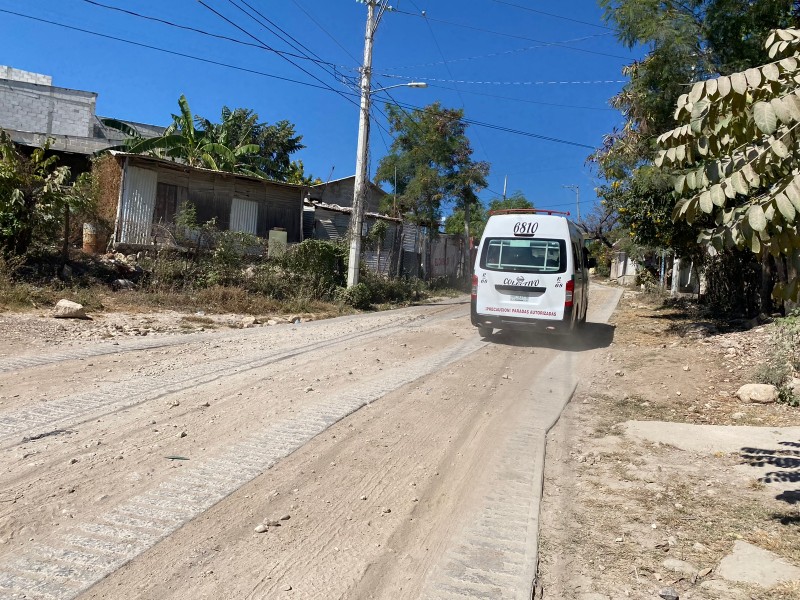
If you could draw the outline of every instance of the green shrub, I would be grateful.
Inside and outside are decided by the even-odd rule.
[[[349,288],[340,287],[335,291],[335,300],[340,304],[350,306],[357,309],[369,309],[372,296],[370,288],[364,282],[360,282],[354,286]]]
[[[319,291],[328,296],[334,294],[334,289],[345,285],[346,279],[346,263],[347,250],[344,244],[320,240],[308,239],[286,251],[281,260],[286,271],[295,275],[316,280]]]

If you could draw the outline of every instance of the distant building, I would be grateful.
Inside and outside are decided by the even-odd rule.
[[[52,151],[67,158],[63,162],[79,172],[89,170],[89,157],[97,152],[120,144],[127,137],[119,131],[104,126],[96,113],[97,93],[52,86],[52,76],[34,73],[0,65],[0,127],[8,133],[13,141],[22,146],[37,148],[44,147],[48,142]],[[138,130],[143,137],[155,137],[163,132],[165,128],[126,121]]]
[[[302,241],[303,186],[266,180],[243,175],[192,167],[171,161],[147,156],[114,152],[96,162],[94,171],[101,191],[99,211],[109,226],[107,231],[112,247],[175,246],[175,217],[184,205],[190,204],[195,208],[197,221],[201,224],[213,220],[219,230],[244,232],[264,238],[280,237],[284,243],[294,244]],[[99,239],[98,244],[103,247],[107,239]]]
[[[352,207],[353,203],[355,183],[355,175],[315,185],[309,187],[308,197],[311,201],[331,205],[337,205],[341,207]],[[381,213],[381,201],[390,195],[374,183],[368,182],[367,199],[364,212]]]

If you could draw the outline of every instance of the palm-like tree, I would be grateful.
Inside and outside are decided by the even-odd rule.
[[[192,166],[237,173],[282,181],[302,182],[312,179],[304,174],[301,162],[291,160],[290,155],[303,147],[301,143],[302,136],[297,135],[292,124],[287,121],[280,121],[273,125],[258,122],[258,115],[251,110],[240,108],[232,110],[227,107],[222,108],[221,123],[215,123],[205,118],[193,115],[186,98],[182,95],[178,102],[181,114],[172,115],[172,123],[159,137],[144,139],[134,127],[120,121],[105,119],[104,124],[123,132],[128,136],[124,144],[116,149],[174,160]]]
[[[104,120],[104,124],[119,130],[129,136],[120,148],[135,154],[147,154],[152,156],[174,160],[191,166],[264,177],[263,173],[251,168],[248,158],[258,153],[260,149],[257,144],[238,142],[234,143],[228,132],[229,128],[226,123],[214,124],[205,119],[194,117],[185,96],[181,95],[179,102],[180,114],[172,116],[173,121],[159,137],[144,139],[135,128],[125,123],[110,119]]]

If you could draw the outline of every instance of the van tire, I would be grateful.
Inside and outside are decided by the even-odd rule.
[[[478,329],[479,336],[483,338],[487,338],[491,337],[493,333],[493,329],[492,327],[484,326],[479,326]]]

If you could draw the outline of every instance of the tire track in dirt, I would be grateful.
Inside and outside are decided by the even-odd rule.
[[[243,373],[293,358],[302,354],[328,349],[356,340],[387,336],[394,332],[413,326],[421,317],[416,315],[402,319],[401,324],[393,323],[350,334],[333,334],[319,342],[304,343],[254,359],[250,358],[252,353],[241,350],[237,357],[195,364],[172,373],[155,377],[139,376],[133,382],[125,381],[115,384],[108,384],[99,389],[51,400],[38,406],[0,413],[0,451],[27,441],[19,435],[25,434],[28,439],[38,436],[45,436],[55,431],[77,425],[90,418],[113,413],[149,401],[226,378],[239,376]],[[425,316],[425,323],[430,324],[451,318],[446,308]],[[247,334],[246,338],[255,337]]]
[[[155,488],[128,499],[94,521],[77,525],[48,544],[38,542],[27,547],[15,556],[0,562],[0,589],[12,594],[12,598],[66,599],[72,598],[206,510],[346,416],[395,389],[428,375],[484,346],[484,342],[474,339],[442,351],[434,356],[386,371],[380,381],[367,381],[348,390],[315,403],[247,438],[216,457],[187,469]]]
[[[170,347],[234,340],[263,339],[268,330],[263,327],[227,331],[217,331],[148,337],[89,345],[60,352],[53,353],[24,355],[0,360],[0,374],[63,362],[130,352],[137,352]],[[413,312],[413,308],[383,313],[379,318],[390,321],[389,326],[398,322],[411,322],[421,317],[417,315],[408,315],[403,313]],[[330,320],[304,322],[302,326],[305,331],[324,327]],[[337,321],[341,324],[362,320],[366,316],[374,316],[361,314],[352,316],[338,317]],[[452,305],[444,305],[433,313],[433,315],[446,311]],[[279,325],[274,327],[285,328]]]

